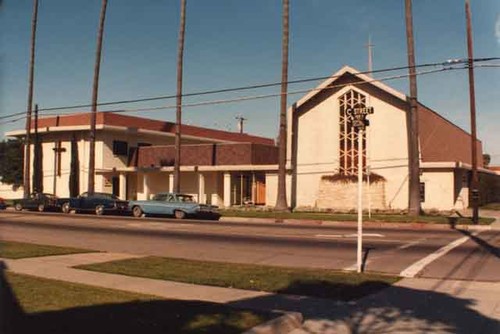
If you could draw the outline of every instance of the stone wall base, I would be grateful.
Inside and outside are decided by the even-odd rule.
[[[322,180],[320,182],[316,206],[320,209],[349,210],[355,210],[357,207],[357,192],[358,184],[350,182],[346,183],[342,182],[334,182]],[[388,208],[386,207],[385,188],[385,182],[379,182],[370,184],[370,200],[372,209],[384,210]],[[363,208],[368,208],[368,187],[365,181],[363,184]]]

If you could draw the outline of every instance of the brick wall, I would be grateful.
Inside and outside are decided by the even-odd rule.
[[[242,144],[213,144],[183,145],[181,152],[181,165],[190,166],[229,165],[253,165],[278,164],[278,148],[274,146],[263,145],[259,144],[244,143]],[[173,166],[175,159],[175,146],[171,145],[167,146],[156,146],[142,147],[138,148],[137,167],[150,167]],[[133,165],[136,159],[132,158],[129,162]]]

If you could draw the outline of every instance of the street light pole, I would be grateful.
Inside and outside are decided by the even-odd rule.
[[[470,0],[466,0],[465,5],[467,28],[468,67],[469,83],[470,105],[471,131],[471,146],[472,174],[471,187],[472,189],[471,194],[473,211],[472,220],[474,224],[478,224],[479,212],[479,191],[478,187],[479,181],[477,167],[477,144],[476,121],[475,94],[474,68],[473,59],[473,47],[472,28],[471,17]]]

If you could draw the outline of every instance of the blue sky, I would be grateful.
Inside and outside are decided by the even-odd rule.
[[[281,0],[188,0],[184,73],[184,93],[280,81],[281,69]],[[367,69],[367,53],[365,45],[370,34],[374,45],[374,69],[380,69],[407,65],[404,14],[404,0],[291,0],[291,23],[289,79],[296,79],[328,76],[346,63],[360,70]],[[175,94],[179,0],[109,0],[105,31],[99,102]],[[96,32],[101,1],[40,0],[35,85],[35,101],[41,108],[90,103]],[[32,0],[4,0],[0,13],[0,116],[26,110],[30,28]],[[416,43],[416,59],[418,64],[440,62],[453,58],[466,57],[464,0],[414,0],[414,24]],[[236,131],[236,115],[242,115],[247,119],[246,132],[275,138],[278,128],[279,98],[260,100],[201,107],[184,108],[184,121],[190,124]],[[465,129],[469,130],[469,111],[467,71],[460,70],[422,76],[418,78],[419,100]],[[484,144],[484,152],[492,154],[495,164],[500,164],[500,118],[499,114],[500,68],[476,68],[478,133]],[[475,52],[475,57],[500,57],[500,36],[496,36],[496,23],[500,16],[500,0],[472,0]],[[183,99],[188,103],[278,92],[280,87],[259,90]],[[134,113],[135,114],[170,121],[175,120],[175,109]],[[173,100],[121,105],[115,109],[132,109],[174,104]],[[407,94],[407,78],[387,82],[391,86]],[[23,127],[23,122],[0,125],[0,132]],[[289,86],[290,90],[309,89],[320,82]],[[291,95],[288,100],[289,104],[299,99],[301,95]]]

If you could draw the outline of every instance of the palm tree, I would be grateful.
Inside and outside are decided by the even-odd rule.
[[[180,192],[180,168],[181,146],[181,129],[182,107],[182,90],[183,68],[184,37],[185,35],[185,22],[186,0],[181,0],[180,24],[179,28],[177,62],[177,77],[176,120],[175,149],[176,149],[174,167],[174,192]]]
[[[279,137],[279,162],[278,179],[277,200],[275,208],[276,211],[287,211],[288,209],[286,194],[286,165],[287,121],[286,117],[287,95],[288,69],[289,30],[289,0],[283,0],[283,11],[282,18],[283,22],[282,39],[282,68],[281,91],[280,116]]]
[[[33,102],[33,89],[34,75],[35,53],[36,31],[37,27],[38,5],[38,0],[34,0],[33,5],[32,24],[31,39],[30,62],[29,68],[28,97],[27,105],[26,128],[25,148],[24,171],[24,179],[23,181],[24,197],[28,196],[30,192],[30,169],[31,157],[30,144],[31,122],[31,118]]]
[[[421,214],[420,185],[420,167],[419,162],[418,131],[418,114],[417,91],[417,83],[415,65],[415,57],[413,31],[412,4],[412,0],[405,0],[405,7],[406,29],[408,57],[410,92],[409,100],[410,106],[407,119],[408,125],[408,145],[409,167],[409,203],[408,214],[414,216]]]
[[[97,101],[98,97],[98,91],[100,67],[103,35],[107,4],[107,0],[102,0],[99,25],[97,37],[97,44],[94,71],[94,75],[92,97],[92,106],[90,124],[90,144],[89,157],[88,192],[89,194],[93,194],[95,190],[94,184],[95,164],[95,148],[96,126]]]

